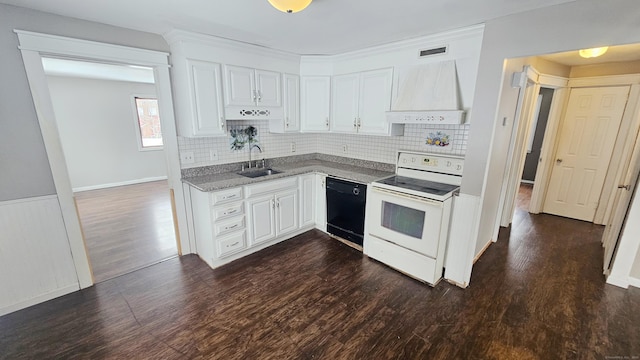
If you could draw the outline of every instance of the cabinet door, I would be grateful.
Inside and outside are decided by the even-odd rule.
[[[301,95],[301,130],[311,132],[325,132],[329,131],[330,88],[330,76],[310,76],[302,78]]]
[[[300,86],[299,75],[284,74],[284,132],[295,132],[300,130]]]
[[[299,176],[300,204],[300,227],[303,227],[315,224],[315,182],[316,174],[311,174],[307,175]]]
[[[385,134],[389,133],[389,124],[386,119],[386,112],[390,110],[391,104],[393,69],[386,69],[364,72],[360,74],[359,104],[358,127],[358,131],[362,133],[381,134]]]
[[[226,82],[225,93],[226,105],[248,106],[252,106],[256,105],[256,90],[255,70],[250,68],[241,67],[226,65]]]
[[[274,197],[272,195],[264,197],[258,198],[247,201],[247,207],[249,219],[250,236],[250,240],[252,244],[263,242],[271,239],[276,236],[275,225],[275,204]]]
[[[316,228],[326,232],[326,180],[327,174],[316,174],[316,183],[315,216]]]
[[[192,114],[192,132],[191,136],[213,136],[225,134],[225,121],[223,115],[221,78],[220,64],[191,60],[187,61],[189,74]]]
[[[277,227],[276,234],[279,235],[299,229],[298,228],[298,194],[297,189],[279,193],[275,196]]]
[[[281,87],[280,83],[281,73],[261,70],[256,70],[255,75],[256,79],[257,101],[257,106],[267,106],[278,107],[282,105],[281,96]]]
[[[357,132],[358,105],[359,79],[359,74],[349,74],[349,75],[334,76],[332,85],[331,130],[335,132]]]

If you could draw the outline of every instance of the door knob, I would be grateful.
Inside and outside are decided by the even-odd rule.
[[[556,160],[557,165],[558,164],[562,163],[563,159],[560,159],[560,158]]]

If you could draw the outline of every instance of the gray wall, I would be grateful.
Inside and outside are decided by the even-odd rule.
[[[537,170],[543,140],[551,105],[552,98],[554,90],[546,88],[541,88],[539,94],[542,95],[542,99],[536,126],[531,152],[526,154],[524,169],[522,178],[523,180],[534,181]]]
[[[55,190],[26,75],[18,45],[17,35],[12,31],[15,29],[39,32],[161,51],[169,51],[168,45],[161,36],[85,21],[45,13],[7,5],[0,4],[0,80],[0,146],[0,201],[55,194]]]

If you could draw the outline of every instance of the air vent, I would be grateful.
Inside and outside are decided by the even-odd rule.
[[[443,46],[441,47],[423,50],[420,51],[419,56],[420,57],[430,56],[447,53],[447,46]]]

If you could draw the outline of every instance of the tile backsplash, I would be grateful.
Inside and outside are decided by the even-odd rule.
[[[251,125],[257,128],[257,142],[262,149],[262,154],[256,148],[252,154],[252,159],[273,158],[295,155],[318,153],[373,161],[394,164],[397,149],[459,155],[464,155],[466,150],[468,137],[469,125],[435,125],[409,124],[405,125],[404,136],[378,136],[332,133],[305,133],[275,134],[269,132],[269,124],[267,120],[258,120],[254,121],[227,121],[228,130],[245,128]],[[237,162],[248,161],[249,157],[248,146],[241,150],[231,150],[231,136],[225,137],[197,138],[178,137],[179,152],[190,151],[194,153],[195,163],[182,165],[183,169],[188,168]],[[212,151],[217,155],[217,160],[212,160]],[[428,137],[432,139],[432,145],[427,144]],[[294,143],[295,152],[291,151]]]

